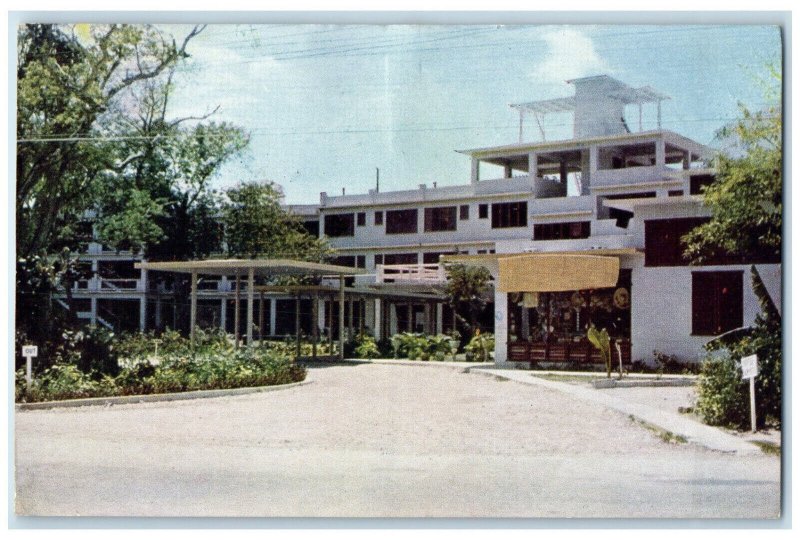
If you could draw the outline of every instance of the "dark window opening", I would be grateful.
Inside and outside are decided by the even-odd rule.
[[[319,220],[315,219],[316,220],[307,220],[302,222],[303,227],[308,234],[314,237],[319,237],[319,231],[320,229],[319,224]]]
[[[356,266],[359,268],[366,268],[366,256],[364,255],[358,255],[356,258]]]
[[[713,336],[742,327],[743,323],[743,273],[739,271],[727,272],[692,272],[692,335]]]
[[[423,253],[423,264],[438,264],[440,260],[440,256],[445,255],[449,255],[456,254],[456,251],[449,252],[433,252]]]
[[[534,224],[534,235],[533,240],[548,240],[571,239],[588,238],[590,235],[590,222],[566,222],[560,223]]]
[[[684,191],[682,190],[669,190],[668,192],[668,196],[671,197],[682,196],[684,195]]]
[[[488,204],[480,204],[479,207],[479,219],[487,219],[488,217]]]
[[[700,175],[694,175],[690,176],[690,195],[697,195],[702,193],[704,187],[712,184],[716,179],[715,175],[707,174]]]
[[[338,265],[338,266],[355,267],[356,265],[356,261],[355,256],[338,256],[331,259],[331,264]]]
[[[499,203],[492,204],[492,228],[502,228],[523,227],[527,227],[527,202]]]
[[[461,205],[459,208],[459,219],[462,220],[468,220],[469,218],[469,205]]]
[[[386,212],[386,234],[399,234],[418,233],[418,228],[417,220],[418,218],[418,213],[417,209],[407,209],[405,210],[392,210]]]
[[[383,258],[385,265],[418,264],[418,257],[417,253],[397,253],[395,254],[385,254]]]
[[[354,214],[334,214],[332,215],[326,215],[324,229],[325,235],[329,237],[339,237],[354,236]]]
[[[383,211],[376,211],[374,214],[374,224],[377,225],[383,225]]]
[[[680,239],[696,227],[708,221],[708,218],[678,218],[680,219],[645,220],[645,266],[684,266],[689,264],[688,260],[684,258],[683,254],[685,247]]]
[[[365,226],[366,222],[366,213],[364,212],[360,212],[358,213],[357,214],[357,226]]]
[[[455,231],[457,227],[456,215],[457,209],[455,206],[449,207],[425,208],[424,219],[424,230],[428,232]]]

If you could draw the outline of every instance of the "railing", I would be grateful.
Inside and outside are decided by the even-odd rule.
[[[133,278],[115,279],[109,279],[95,276],[94,278],[77,280],[72,287],[74,291],[128,292],[133,291],[144,291],[144,284],[142,280]]]
[[[376,265],[376,283],[442,283],[446,281],[446,274],[443,266],[438,264],[407,264],[403,265]]]
[[[538,362],[553,363],[591,364],[603,363],[600,351],[584,339],[577,341],[559,341],[550,343],[521,341],[508,342],[508,361],[538,363]],[[623,364],[631,364],[631,341],[626,339],[620,339],[619,341]],[[614,343],[618,340],[612,340],[612,364],[616,365],[620,360]]]

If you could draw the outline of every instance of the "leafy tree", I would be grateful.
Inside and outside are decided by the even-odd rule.
[[[731,256],[745,260],[780,260],[782,240],[782,128],[780,99],[774,88],[780,89],[780,73],[773,68],[772,75],[778,84],[768,91],[769,107],[755,112],[741,105],[742,116],[734,125],[721,130],[720,137],[735,138],[744,155],[720,155],[716,181],[704,189],[704,202],[712,213],[711,221],[696,228],[683,238],[686,245],[685,255],[694,262],[700,263],[720,255]]]
[[[16,205],[17,211],[17,255],[23,258],[49,250],[58,239],[63,224],[77,220],[93,204],[94,188],[102,173],[116,164],[108,162],[104,146],[94,139],[104,134],[100,126],[120,103],[125,90],[158,77],[186,55],[186,45],[203,29],[195,26],[180,44],[154,27],[145,25],[92,25],[79,37],[74,27],[50,25],[22,25],[18,32]]]
[[[457,319],[466,333],[461,335],[467,340],[473,336],[478,328],[478,317],[486,306],[491,274],[486,268],[459,264],[447,266],[448,278],[445,293]]]
[[[285,210],[280,203],[282,195],[279,187],[272,183],[249,182],[226,190],[227,199],[222,206],[222,221],[224,225],[227,251],[231,256],[253,258],[263,257],[270,258],[288,258],[316,262],[320,262],[330,255],[330,249],[325,241],[311,235],[304,229],[298,218]]]

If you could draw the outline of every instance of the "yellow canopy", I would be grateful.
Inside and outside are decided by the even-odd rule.
[[[556,292],[614,287],[618,281],[619,269],[619,258],[611,256],[553,254],[538,253],[526,255],[509,257],[498,257],[499,269],[499,278],[497,282],[497,290],[501,292]]]

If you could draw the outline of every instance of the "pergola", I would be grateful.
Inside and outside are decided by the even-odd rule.
[[[343,359],[344,333],[344,314],[345,276],[352,276],[366,273],[362,270],[343,266],[317,263],[286,259],[211,259],[205,260],[157,262],[145,262],[135,263],[135,267],[140,269],[191,274],[190,339],[194,343],[197,312],[198,275],[202,274],[220,276],[237,275],[237,303],[238,301],[238,277],[245,273],[247,277],[247,320],[246,343],[251,346],[253,339],[253,317],[254,295],[256,291],[255,276],[310,276],[339,278],[339,357]],[[308,290],[312,290],[314,286],[304,286]]]

